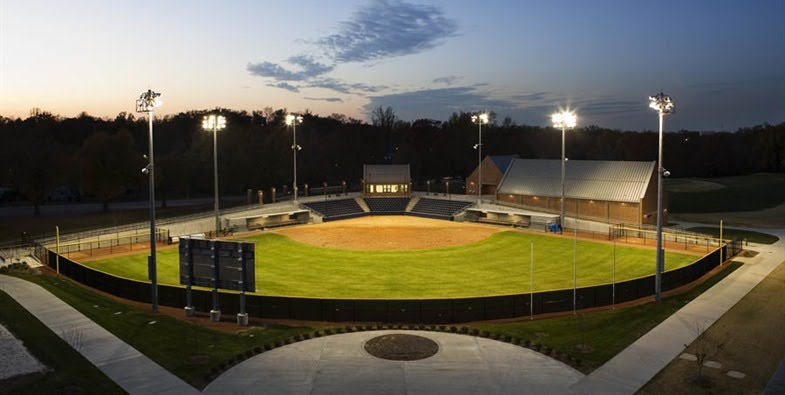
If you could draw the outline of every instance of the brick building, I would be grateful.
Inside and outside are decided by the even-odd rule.
[[[569,160],[566,165],[565,188],[565,216],[608,223],[643,224],[656,224],[657,187],[655,162]],[[550,213],[559,213],[561,196],[561,160],[546,160],[513,158],[495,191],[497,203],[510,206]],[[668,201],[664,200],[664,209]],[[662,222],[667,223],[667,216]]]

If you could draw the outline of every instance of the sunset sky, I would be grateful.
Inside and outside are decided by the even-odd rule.
[[[488,110],[523,124],[545,125],[554,109],[569,106],[577,110],[580,124],[637,130],[657,128],[657,117],[647,106],[647,97],[661,90],[672,96],[678,111],[666,122],[667,130],[733,130],[740,127],[785,120],[785,0],[726,1],[438,1],[416,2],[385,0],[343,1],[64,1],[0,0],[0,116],[25,118],[33,106],[68,117],[83,111],[96,116],[113,117],[122,111],[134,112],[133,101],[148,87],[163,94],[162,114],[219,107],[250,111],[270,107],[328,115],[336,112],[364,120],[375,106],[392,106],[401,119],[433,118],[445,121],[452,112]]]

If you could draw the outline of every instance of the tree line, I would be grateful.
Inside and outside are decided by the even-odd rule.
[[[0,117],[0,186],[4,199],[32,203],[35,211],[57,191],[74,191],[67,198],[98,200],[107,208],[112,201],[120,199],[140,199],[147,196],[147,177],[140,170],[147,165],[148,134],[146,118],[123,112],[112,119],[95,117],[84,113],[69,119],[34,108],[26,119]],[[306,111],[303,123],[297,126],[297,142],[302,148],[298,155],[298,181],[317,187],[326,181],[333,186],[343,180],[355,184],[362,176],[362,164],[410,164],[413,178],[417,181],[447,177],[466,177],[476,166],[477,125],[471,122],[471,112],[454,113],[447,121],[424,119],[408,122],[398,119],[392,108],[378,108],[372,112],[370,123],[337,114],[322,117]],[[227,118],[227,128],[218,132],[218,162],[221,194],[240,195],[247,190],[268,189],[291,183],[293,171],[292,154],[292,129],[285,124],[286,110],[268,108],[251,112],[223,109],[185,112],[154,118],[156,194],[161,199],[212,195],[212,132],[203,130],[200,124],[204,115],[217,112]],[[706,133],[684,130],[664,135],[664,165],[676,177],[709,177],[785,171],[785,122],[775,125],[765,124],[729,132]],[[653,131],[626,131],[587,126],[568,133],[567,155],[570,159],[655,161],[657,154],[657,133]],[[508,119],[498,122],[492,117],[492,123],[483,126],[483,153],[489,155],[516,154],[523,158],[561,158],[561,134],[550,127],[518,125]]]

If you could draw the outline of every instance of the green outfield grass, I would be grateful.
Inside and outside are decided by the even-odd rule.
[[[390,251],[359,251],[321,248],[296,242],[284,236],[266,233],[244,239],[255,242],[257,293],[267,295],[335,298],[447,298],[528,293],[530,284],[530,244],[534,241],[534,291],[572,288],[573,272],[573,239],[507,231],[495,234],[479,242],[453,247],[422,250]],[[610,283],[613,275],[613,244],[578,240],[577,269],[578,287]],[[616,246],[616,280],[620,281],[653,274],[655,250]],[[84,263],[90,267],[127,278],[145,281],[147,277],[146,253]],[[179,261],[177,248],[158,252],[158,279],[161,284],[179,284]],[[678,268],[697,260],[695,256],[666,252],[666,271]]]

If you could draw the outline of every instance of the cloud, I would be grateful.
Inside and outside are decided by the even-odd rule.
[[[284,89],[294,93],[300,92],[300,91],[299,87],[290,84],[285,82],[273,82],[265,84],[270,87],[274,87]]]
[[[460,77],[452,75],[448,76],[436,78],[432,80],[433,85],[434,84],[438,84],[451,85],[459,79],[460,79]]]
[[[268,77],[278,81],[303,81],[329,72],[333,70],[335,66],[323,64],[315,61],[313,58],[306,55],[297,55],[288,58],[286,62],[297,67],[301,70],[293,71],[275,63],[265,61],[257,63],[248,63],[245,69],[252,74],[262,77]]]
[[[362,83],[353,83],[349,84],[333,78],[321,78],[310,81],[308,87],[327,89],[346,94],[352,94],[375,93],[387,89],[387,86],[381,85],[369,85]]]
[[[297,54],[279,63],[264,61],[246,64],[246,69],[250,74],[271,80],[267,85],[292,91],[304,87],[323,88],[346,94],[358,94],[377,93],[389,87],[359,83],[348,83],[326,76],[340,64],[352,62],[371,62],[388,58],[419,53],[440,45],[445,39],[456,35],[457,25],[455,21],[445,16],[441,9],[433,6],[413,4],[398,0],[374,0],[369,4],[361,7],[346,21],[339,23],[337,32],[309,42],[314,48],[307,54]],[[449,85],[458,77],[444,77],[440,82]],[[306,82],[303,86],[295,87],[290,82]]]
[[[338,32],[317,40],[317,44],[328,52],[337,63],[352,62],[363,62],[385,58],[413,54],[437,47],[444,39],[455,35],[458,26],[454,21],[446,17],[440,9],[433,6],[412,4],[394,0],[376,0],[369,5],[358,10],[349,21],[342,22]]]
[[[304,97],[305,100],[320,101],[331,102],[335,102],[342,103],[343,101],[341,98],[335,97],[318,98],[314,97]]]

